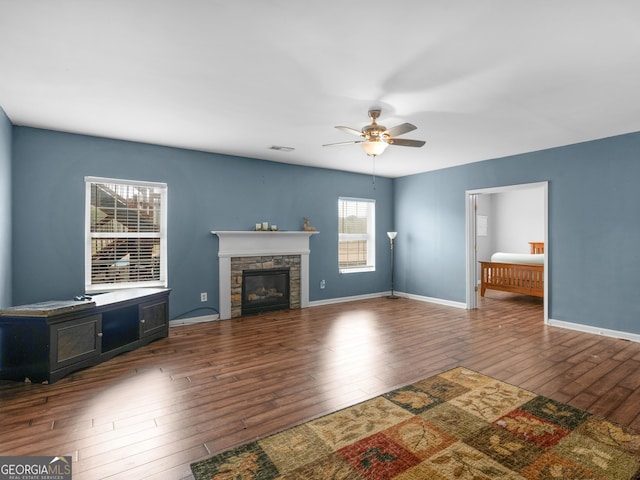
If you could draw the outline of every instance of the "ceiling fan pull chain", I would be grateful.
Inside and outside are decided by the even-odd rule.
[[[372,163],[373,167],[372,169],[373,171],[372,176],[372,180],[373,190],[376,190],[375,179],[375,160],[376,156],[372,156]]]

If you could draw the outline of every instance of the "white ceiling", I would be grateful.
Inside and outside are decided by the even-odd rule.
[[[374,105],[383,109],[380,123],[389,127],[408,121],[419,128],[401,137],[428,141],[423,148],[392,146],[374,161],[376,175],[394,177],[636,131],[640,131],[640,2],[636,0],[395,0],[329,0],[313,2],[289,0],[0,0],[0,105],[14,124],[371,174],[373,161],[356,145],[322,148],[322,144],[358,139],[332,127],[340,124],[359,129],[368,123],[367,110]],[[270,150],[271,145],[294,147],[289,153]]]

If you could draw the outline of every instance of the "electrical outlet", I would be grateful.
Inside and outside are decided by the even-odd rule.
[[[320,283],[320,289],[324,289],[325,287],[325,280],[321,280]]]
[[[203,292],[199,295],[201,295],[201,302],[206,302],[207,300],[207,292]]]

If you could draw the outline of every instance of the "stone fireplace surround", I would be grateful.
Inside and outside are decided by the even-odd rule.
[[[243,271],[248,270],[273,270],[288,269],[289,273],[289,308],[293,309],[297,308],[301,308],[300,295],[300,255],[274,255],[270,256],[231,257],[231,318],[235,318],[243,315],[242,306],[242,297]]]
[[[312,235],[319,232],[295,231],[270,232],[248,231],[212,231],[211,233],[219,237],[219,285],[220,319],[234,318],[241,315],[241,285],[242,268],[276,268],[289,267],[290,271],[291,308],[305,308],[309,306],[309,240]],[[238,286],[238,271],[240,278]]]

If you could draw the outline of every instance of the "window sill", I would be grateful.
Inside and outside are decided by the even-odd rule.
[[[373,266],[369,266],[367,267],[354,268],[344,269],[340,269],[339,272],[341,274],[360,273],[367,272],[375,272],[375,267]]]

